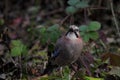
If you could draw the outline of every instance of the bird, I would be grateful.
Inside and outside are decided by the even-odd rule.
[[[46,68],[43,72],[42,75],[48,74],[52,72],[54,68],[59,67],[60,67],[73,64],[79,57],[83,48],[83,41],[81,37],[79,32],[79,28],[75,25],[70,25],[70,26],[67,32],[62,37],[57,40],[53,53],[51,53],[51,55],[48,59],[48,65],[47,63]]]

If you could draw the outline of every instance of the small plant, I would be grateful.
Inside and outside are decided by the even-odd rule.
[[[47,28],[43,27],[39,29],[39,30],[41,37],[40,38],[42,45],[45,45],[49,40],[51,43],[55,43],[58,38],[59,38],[60,34],[61,33],[59,29],[59,25],[57,24],[55,24]]]
[[[11,52],[11,56],[15,56],[13,57],[17,56],[24,55],[27,53],[27,46],[23,44],[20,40],[12,40],[11,45],[12,45]]]
[[[70,80],[70,70],[68,66],[66,66],[63,70],[62,80]]]
[[[0,19],[0,25],[3,25],[4,24],[4,20],[2,19]]]
[[[97,40],[99,37],[99,35],[97,31],[101,28],[101,24],[100,23],[96,21],[93,21],[91,22],[87,25],[81,25],[79,28],[81,32],[80,33],[83,38],[84,41],[87,42],[91,39],[92,40]]]
[[[41,79],[39,80],[70,80],[70,70],[68,66],[65,66],[64,68],[63,66],[62,75],[59,75],[53,74],[49,76],[45,77],[41,77]]]
[[[80,8],[85,8],[89,6],[88,2],[90,1],[88,0],[68,0],[68,4],[70,5],[66,8],[66,13],[69,14],[73,14],[77,12]]]
[[[97,78],[85,76],[85,80],[105,80],[102,78]]]

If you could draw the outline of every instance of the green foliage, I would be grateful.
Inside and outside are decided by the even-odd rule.
[[[67,2],[70,6],[74,6],[81,1],[79,0],[68,0],[68,2]]]
[[[70,80],[70,70],[68,66],[66,66],[63,68],[62,75],[63,76],[59,75],[59,76],[55,74],[45,77],[41,77],[40,80]]]
[[[90,77],[86,76],[85,79],[86,80],[105,80],[102,78],[98,78]]]
[[[59,29],[59,25],[57,24],[55,24],[47,28],[43,27],[39,29],[39,30],[41,37],[40,39],[42,44],[45,45],[49,40],[51,43],[55,43],[58,38],[59,38],[60,34],[61,33]]]
[[[41,77],[40,80],[60,80],[60,78],[55,76],[49,76],[45,77]]]
[[[81,25],[79,28],[81,32],[80,33],[83,38],[84,41],[87,42],[91,39],[93,40],[97,40],[99,38],[99,34],[97,33],[97,29],[98,31],[101,27],[101,24],[100,23],[96,21],[93,21],[91,22],[87,25]]]
[[[86,34],[82,35],[84,41],[87,42],[88,42],[90,38],[89,35],[90,34]]]
[[[4,20],[2,19],[0,19],[0,25],[3,25],[4,24]]]
[[[88,29],[90,31],[95,31],[100,29],[101,25],[99,22],[95,21],[91,22],[90,22],[88,26],[89,26]]]
[[[99,38],[99,34],[97,32],[93,31],[91,32],[89,32],[89,38],[93,40],[97,40]]]
[[[69,14],[73,14],[77,12],[80,8],[85,8],[89,6],[88,4],[89,0],[68,0],[68,2],[67,2],[70,6],[69,5],[66,9],[66,13]]]
[[[80,31],[84,32],[87,31],[87,25],[82,25],[79,27]]]
[[[39,30],[40,34],[39,32],[40,36],[40,40],[43,46],[44,45],[45,45],[47,41],[48,37],[47,35],[46,28],[44,27],[40,28]]]
[[[47,28],[47,31],[51,32],[57,30],[58,30],[59,25],[57,24],[55,24]]]
[[[62,80],[70,80],[70,70],[68,66],[66,66],[63,71],[63,73]]]
[[[27,48],[26,45],[25,45],[19,40],[12,40],[11,44],[12,46],[11,52],[11,56],[19,56],[23,54],[24,56],[27,52]]]
[[[85,8],[89,6],[88,4],[88,0],[82,0],[74,6],[77,8]]]
[[[66,9],[66,13],[69,14],[73,14],[77,12],[77,8],[76,8],[73,6],[68,6]]]
[[[53,43],[55,43],[58,38],[59,38],[60,34],[59,25],[57,24],[55,24],[51,26],[47,29],[48,37],[48,39]]]

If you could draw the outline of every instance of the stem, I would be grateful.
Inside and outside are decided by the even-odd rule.
[[[114,12],[112,0],[110,0],[111,11],[113,16],[113,20],[114,20],[117,32],[119,37],[120,37],[120,33],[118,23]]]
[[[65,17],[60,23],[61,26],[70,16],[71,15],[69,15]]]
[[[74,15],[71,15],[70,20],[70,25],[73,25],[74,23]]]
[[[100,7],[102,2],[102,0],[99,0],[98,3],[98,7]]]
[[[107,49],[107,47],[101,39],[100,38],[100,42],[104,48],[105,49]]]
[[[87,8],[85,8],[84,11],[84,20],[86,24],[87,22]]]

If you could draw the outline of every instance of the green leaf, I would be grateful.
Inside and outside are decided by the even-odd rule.
[[[40,33],[40,34],[44,34],[46,32],[46,28],[45,27],[41,27],[43,28],[38,29]]]
[[[67,3],[72,6],[74,6],[81,1],[79,0],[68,0],[68,2]]]
[[[70,80],[70,75],[69,77],[70,73],[70,70],[68,66],[65,66],[64,71],[63,69],[63,73],[62,80]]]
[[[84,32],[80,32],[80,36],[83,36],[87,33]]]
[[[23,43],[19,40],[12,40],[12,45],[14,46],[18,46],[22,44]]]
[[[87,31],[87,26],[85,25],[81,25],[79,28],[79,30],[84,32]]]
[[[51,31],[51,32],[59,29],[59,24],[55,24],[47,28],[47,31]]]
[[[60,34],[61,33],[59,29],[59,25],[57,24],[50,26],[47,30],[48,35],[47,35],[49,38],[51,42],[55,43],[58,38],[59,38]]]
[[[83,36],[83,40],[86,42],[88,42],[90,38],[88,33],[87,33]]]
[[[102,78],[97,78],[85,76],[85,80],[105,80]]]
[[[43,56],[47,58],[47,52],[45,51],[41,51],[36,54],[39,54],[41,56]]]
[[[19,56],[24,53],[25,55],[27,52],[27,47],[19,40],[12,40],[12,44],[11,42],[12,47],[11,52],[11,56]]]
[[[95,40],[97,40],[99,38],[99,34],[98,33],[94,31],[95,32],[91,31],[93,32],[89,32],[89,35],[90,39]]]
[[[14,56],[20,56],[21,54],[21,49],[20,49],[17,47],[13,48],[11,51],[11,55]]]
[[[54,76],[46,76],[44,77],[40,77],[40,79],[38,80],[61,80],[60,77]]]
[[[59,38],[60,34],[61,33],[59,29],[59,25],[57,24],[55,24],[51,26],[47,28],[47,29],[43,27],[43,28],[40,29],[40,36],[41,34],[40,40],[43,46],[44,45],[49,41],[52,43],[55,43],[58,38]]]
[[[42,34],[41,33],[41,37],[40,40],[42,45],[45,45],[47,42],[49,38],[48,35],[47,31],[46,33]]]
[[[74,6],[77,8],[85,8],[89,6],[88,3],[88,1],[84,0],[81,1]]]
[[[93,21],[89,23],[88,28],[89,31],[95,31],[100,29],[101,28],[101,24],[100,23],[96,21]]]
[[[3,25],[4,24],[4,20],[2,19],[0,19],[0,25]]]
[[[72,6],[68,6],[66,9],[66,13],[69,14],[73,14],[77,12],[77,8],[76,8]]]
[[[45,45],[48,39],[48,36],[47,29],[44,27],[37,29],[40,35],[40,40],[42,45]]]

